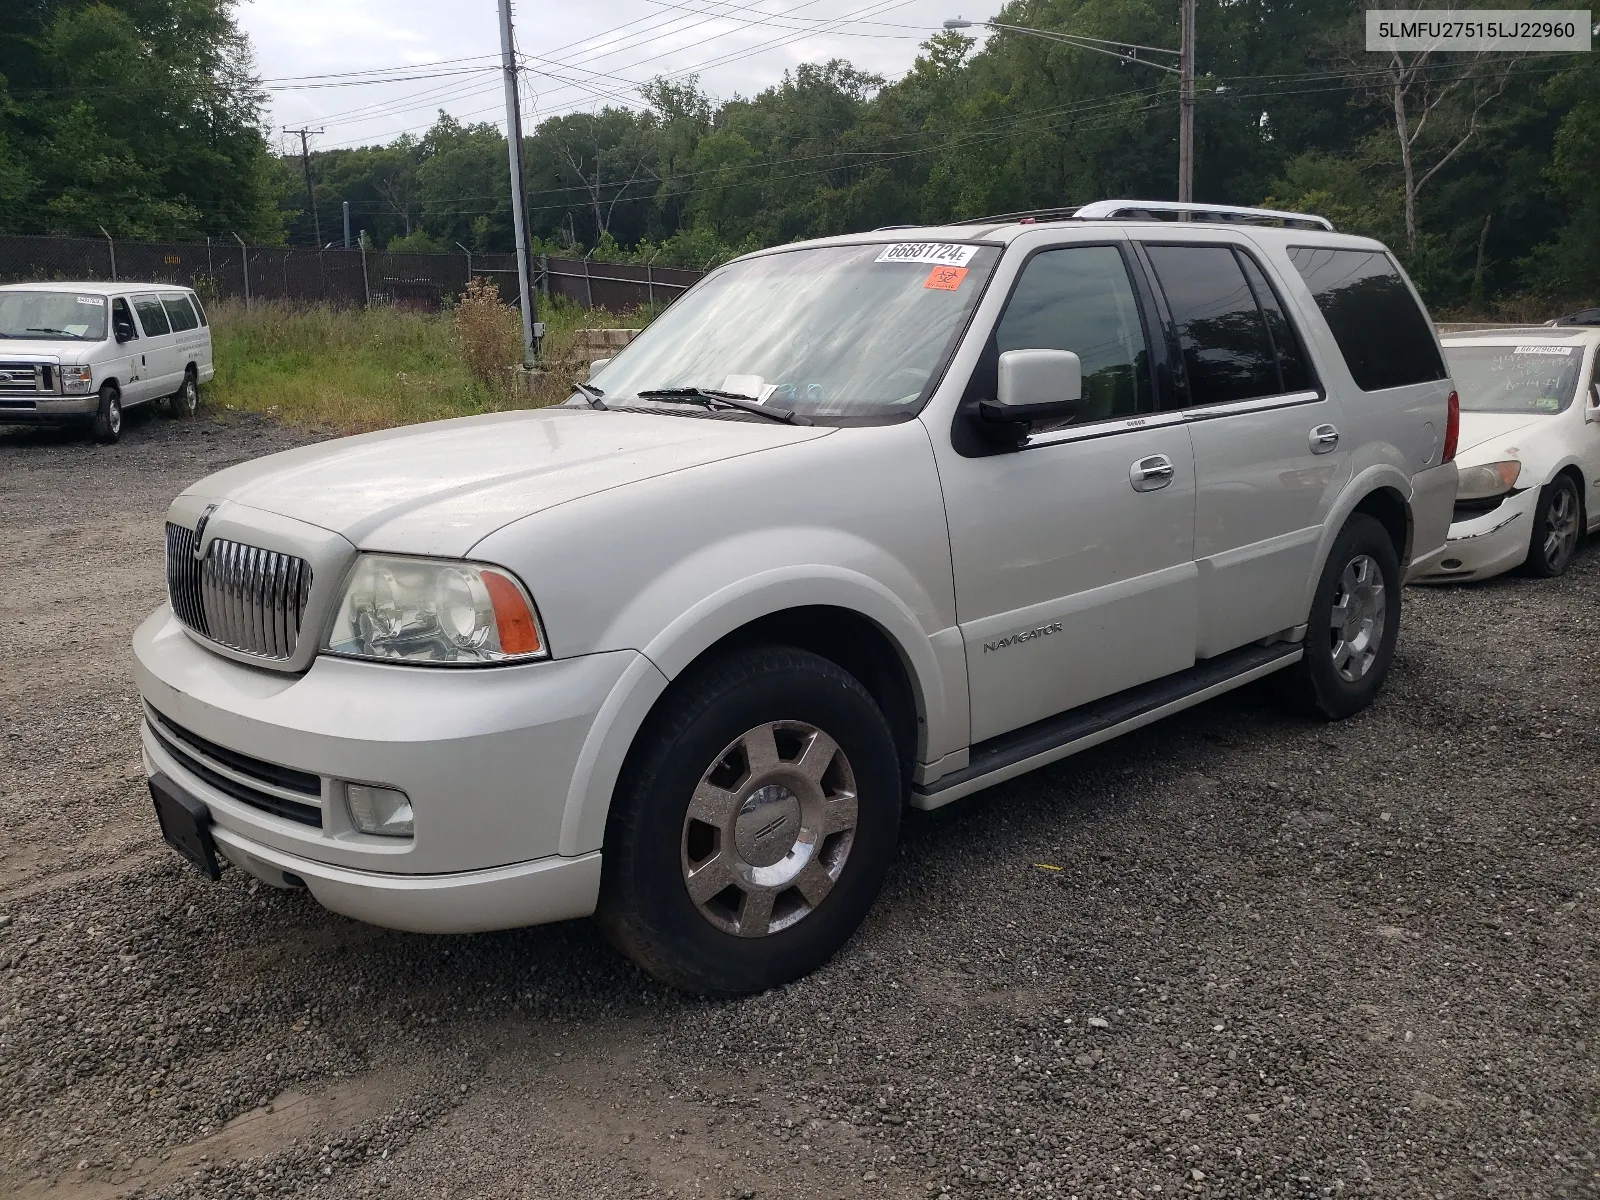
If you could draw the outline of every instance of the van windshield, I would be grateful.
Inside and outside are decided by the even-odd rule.
[[[998,248],[966,244],[885,242],[784,251],[735,262],[717,270],[672,305],[591,380],[609,408],[676,403],[656,393],[674,389],[719,391],[814,418],[873,421],[916,413],[963,327],[999,254]]]
[[[1445,346],[1445,354],[1464,412],[1557,413],[1565,410],[1574,399],[1583,353],[1580,345],[1548,343],[1487,346]]]
[[[107,302],[105,297],[71,292],[19,291],[0,290],[0,337],[11,339],[44,340],[66,340],[96,342],[105,340],[107,328]]]

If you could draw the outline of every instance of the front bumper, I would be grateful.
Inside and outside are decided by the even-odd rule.
[[[440,932],[512,927],[592,912],[598,890],[599,858],[593,845],[560,855],[563,821],[582,752],[603,706],[639,655],[626,651],[481,670],[427,669],[318,657],[303,675],[266,671],[213,654],[192,639],[164,605],[134,634],[135,678],[149,710],[142,734],[145,771],[162,773],[209,808],[217,847],[230,861],[277,887],[301,881],[330,909],[386,926]],[[354,825],[344,799],[345,780],[400,788],[410,797],[415,815],[414,838],[363,835]]]
[[[54,425],[74,422],[93,417],[98,409],[99,397],[93,393],[86,395],[60,396],[41,395],[37,396],[10,396],[3,398],[11,403],[0,403],[0,424]],[[12,405],[27,405],[27,407],[16,407]]]
[[[1444,552],[1417,581],[1424,583],[1457,582],[1485,579],[1505,572],[1521,564],[1527,557],[1531,537],[1533,516],[1540,488],[1530,487],[1509,497],[1495,508],[1481,515],[1451,523]]]

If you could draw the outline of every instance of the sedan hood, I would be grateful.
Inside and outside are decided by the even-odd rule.
[[[326,442],[243,463],[202,479],[184,494],[207,500],[227,500],[337,532],[362,549],[459,557],[490,532],[514,520],[584,496],[721,459],[767,450],[827,435],[831,428],[791,426],[768,422],[561,407],[441,421]]]
[[[1550,414],[1469,412],[1463,411],[1460,416],[1460,428],[1458,444],[1458,455],[1484,443],[1510,434],[1525,427],[1550,420]]]

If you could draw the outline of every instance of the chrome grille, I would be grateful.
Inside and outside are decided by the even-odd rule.
[[[293,656],[310,592],[312,576],[310,565],[298,557],[219,538],[212,539],[203,561],[194,559],[195,531],[167,524],[167,580],[173,610],[180,620],[203,636],[221,644],[259,657],[283,660]]]
[[[0,394],[39,394],[50,390],[46,377],[49,368],[38,364],[20,363],[0,363]]]

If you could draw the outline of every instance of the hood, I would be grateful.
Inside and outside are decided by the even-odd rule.
[[[509,522],[581,497],[710,462],[826,436],[832,428],[560,407],[448,420],[326,442],[239,464],[201,480],[183,494],[208,500],[227,500],[337,532],[362,549],[442,556],[461,556],[486,535]]]
[[[1463,411],[1460,415],[1460,427],[1458,443],[1458,456],[1484,443],[1498,439],[1529,426],[1550,421],[1555,414],[1504,413]]]
[[[8,337],[0,340],[0,361],[75,365],[87,361],[95,349],[104,343],[83,343],[61,340],[28,340]]]

